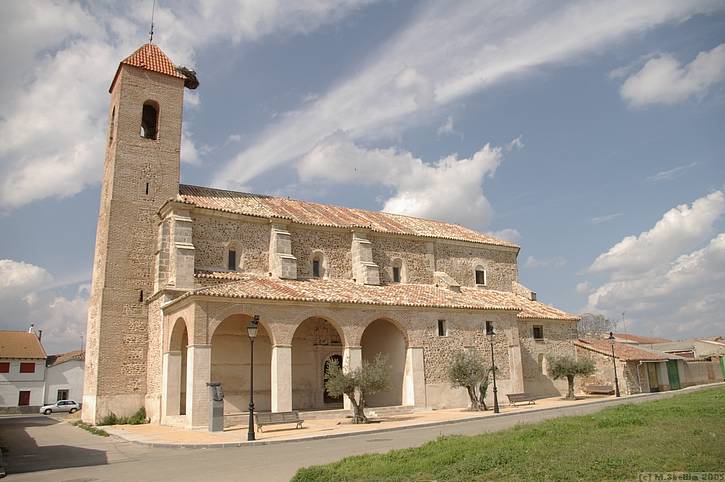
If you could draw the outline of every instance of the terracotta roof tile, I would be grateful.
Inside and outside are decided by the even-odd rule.
[[[85,355],[84,351],[80,350],[75,350],[69,352],[53,355],[48,356],[48,360],[47,367],[58,365],[65,362],[70,361],[76,360],[83,361],[85,360]]]
[[[46,354],[36,334],[22,331],[0,331],[0,358],[23,359],[46,359]]]
[[[339,303],[375,305],[470,309],[487,309],[519,311],[519,318],[563,320],[577,321],[578,317],[539,302],[534,302],[513,293],[478,288],[462,287],[460,293],[446,288],[423,284],[397,284],[377,286],[369,285],[360,285],[351,280],[343,279],[323,279],[285,280],[247,273],[225,272],[200,272],[195,275],[199,278],[217,279],[229,282],[188,292],[185,296],[196,294],[202,296],[291,301]]]
[[[619,359],[625,361],[661,361],[683,359],[683,357],[647,349],[624,343],[615,342],[614,347],[615,356]],[[599,353],[611,356],[611,342],[607,339],[597,339],[595,340],[578,340],[575,344],[580,347],[595,351]]]
[[[129,65],[147,70],[156,72],[178,78],[185,79],[186,77],[177,71],[173,63],[163,52],[157,45],[149,43],[143,45],[125,59],[121,61],[108,92],[112,91],[122,64]]]
[[[671,340],[662,338],[654,337],[649,337],[630,334],[622,333],[613,333],[618,340],[625,341],[627,340],[634,343],[645,344],[663,343],[673,341]]]
[[[516,244],[454,224],[389,213],[341,207],[279,197],[245,193],[181,184],[178,201],[204,208],[252,216],[283,219],[301,224],[347,228],[365,228],[377,232],[389,233],[466,241],[485,244],[518,248]]]

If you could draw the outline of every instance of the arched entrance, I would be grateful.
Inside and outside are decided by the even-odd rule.
[[[228,317],[216,328],[211,339],[211,381],[220,382],[224,393],[224,413],[237,413],[247,411],[249,402],[250,344],[246,328],[252,316],[237,314]],[[254,397],[255,409],[261,411],[269,411],[271,406],[271,356],[272,344],[270,335],[261,322],[254,343]]]
[[[379,393],[366,398],[366,406],[374,407],[379,406],[390,406],[401,405],[403,400],[403,391],[406,359],[407,341],[400,329],[390,321],[383,319],[378,319],[369,324],[364,331],[361,339],[362,355],[363,360],[372,361],[379,352],[388,357],[388,362],[391,367],[390,376],[390,387],[388,391]]]
[[[326,365],[332,359],[336,359],[342,365],[342,355],[343,343],[339,332],[330,322],[322,318],[313,317],[307,319],[298,326],[293,337],[291,354],[292,362],[292,408],[298,410],[323,409],[342,408],[342,398],[334,398],[329,396],[324,389],[324,376]]]
[[[169,416],[186,415],[186,409],[187,355],[188,337],[188,332],[184,318],[178,318],[173,326],[169,340],[169,345],[168,350],[165,356],[166,372],[166,404],[165,415]]]

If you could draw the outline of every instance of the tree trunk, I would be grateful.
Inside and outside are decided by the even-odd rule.
[[[567,374],[568,388],[568,392],[566,398],[566,399],[571,400],[576,400],[576,398],[574,394],[574,376],[568,375]]]
[[[474,387],[470,386],[466,387],[471,403],[471,409],[475,411],[481,410],[480,409],[480,404],[477,396]]]
[[[351,393],[346,393],[346,395],[349,399],[353,407],[353,414],[352,423],[355,424],[367,423],[368,420],[364,413],[364,401],[361,395],[360,401],[357,400],[354,392]]]

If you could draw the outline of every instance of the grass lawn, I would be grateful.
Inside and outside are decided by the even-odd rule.
[[[523,425],[504,431],[471,437],[459,436],[443,437],[416,448],[346,458],[334,463],[300,469],[293,481],[419,481],[423,480],[458,481],[503,479],[528,480],[637,480],[637,472],[658,471],[693,471],[700,472],[725,471],[725,388],[716,388],[678,396],[665,400],[619,406],[586,416],[564,417],[530,425]]]

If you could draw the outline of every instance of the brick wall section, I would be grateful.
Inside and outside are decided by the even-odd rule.
[[[154,284],[153,271],[157,246],[157,212],[163,203],[178,193],[179,171],[179,153],[183,99],[183,80],[129,66],[122,66],[112,94],[112,110],[116,112],[115,133],[108,149],[101,197],[87,335],[89,340],[86,358],[85,396],[110,397],[115,395],[144,394],[146,389],[146,363],[148,328],[148,316],[145,304],[139,301],[140,289],[147,296],[153,292]],[[158,140],[144,139],[139,136],[142,106],[146,100],[155,100],[160,106]],[[83,414],[85,419],[94,420],[96,413]],[[146,182],[150,186],[146,195]]]
[[[445,272],[455,279],[461,286],[475,286],[475,270],[478,265],[485,267],[487,279],[487,288],[503,291],[512,291],[512,283],[517,280],[517,267],[516,263],[517,251],[513,249],[491,247],[440,241],[436,243],[436,270]]]

